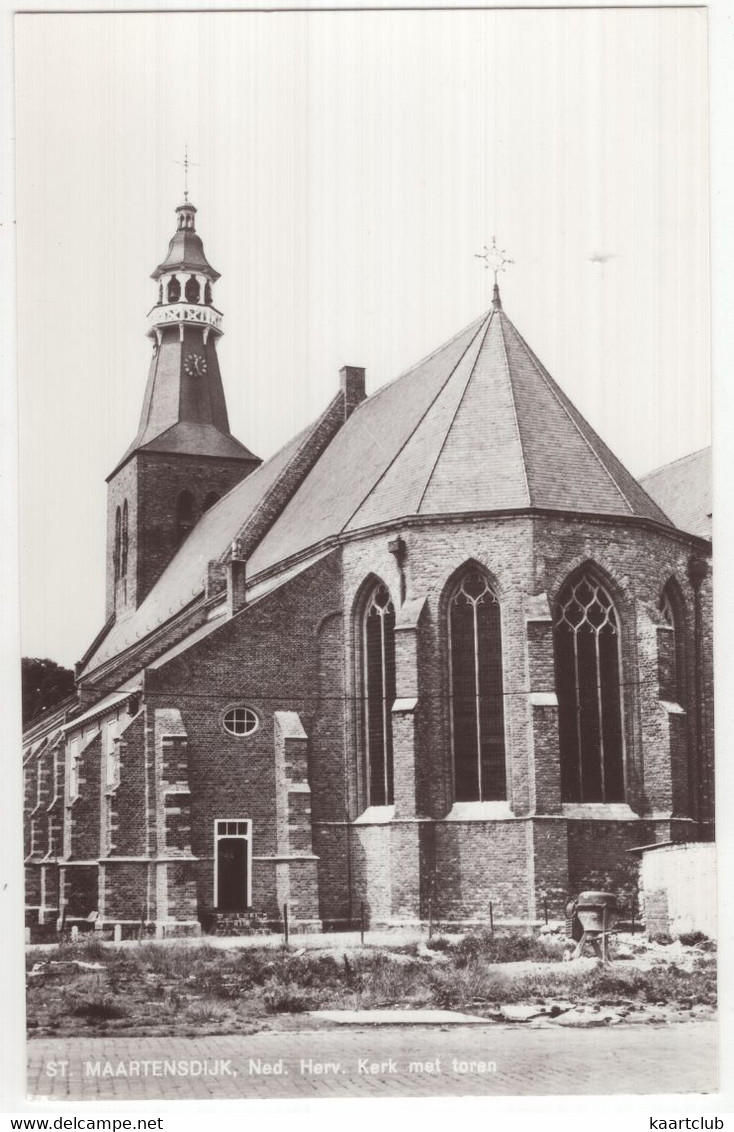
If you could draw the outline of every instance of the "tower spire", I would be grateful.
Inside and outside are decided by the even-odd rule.
[[[165,257],[153,273],[158,295],[148,317],[148,333],[152,341],[152,353],[138,431],[129,448],[108,478],[108,567],[107,612],[119,614],[140,605],[198,518],[219,498],[258,466],[261,461],[231,434],[217,351],[217,341],[222,332],[222,314],[213,304],[213,288],[220,275],[209,263],[195,225],[196,207],[187,199],[176,208],[178,223]],[[189,163],[186,149],[184,171]]]

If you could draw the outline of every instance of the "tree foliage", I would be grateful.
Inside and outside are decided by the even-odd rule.
[[[58,704],[74,692],[75,684],[73,671],[62,666],[47,658],[22,658],[22,717],[24,726],[35,717]]]

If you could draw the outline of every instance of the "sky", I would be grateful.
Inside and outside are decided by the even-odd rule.
[[[156,297],[150,274],[165,253],[182,195],[184,144],[193,162],[188,185],[209,260],[222,275],[214,294],[226,331],[218,346],[233,433],[251,450],[266,458],[320,412],[336,390],[341,365],[364,365],[371,393],[441,344],[490,306],[492,277],[475,257],[495,236],[514,262],[500,280],[505,311],[555,378],[621,460],[638,475],[710,442],[708,99],[705,12],[701,9],[525,11],[78,14],[16,16],[17,345],[19,408],[22,653],[73,665],[104,623],[105,480],[136,432],[150,355],[144,320]]]

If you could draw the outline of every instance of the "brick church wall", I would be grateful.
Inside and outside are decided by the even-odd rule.
[[[114,847],[113,856],[135,856],[147,854],[150,843],[146,830],[151,818],[150,808],[146,809],[146,797],[150,805],[146,790],[146,742],[145,725],[147,709],[143,709],[125,730],[123,739],[119,742],[119,783],[110,793],[109,803],[112,840]]]
[[[638,857],[626,851],[655,839],[651,828],[645,822],[575,821],[567,822],[569,890],[573,896],[585,890],[614,892],[622,908],[629,913],[636,907],[639,869]]]
[[[151,906],[152,885],[149,876],[149,865],[144,861],[117,861],[112,858],[105,862],[103,867],[104,903],[105,920],[139,922],[147,916]]]
[[[406,598],[419,608],[400,655],[416,665],[412,677],[398,671],[397,697],[417,695],[416,709],[393,719],[398,754],[407,753],[415,780],[403,777],[405,821],[351,824],[366,808],[360,693],[361,631],[354,614],[369,579],[382,578],[399,606],[400,572],[385,532],[346,544],[250,605],[176,658],[145,673],[145,711],[176,709],[187,738],[167,747],[158,767],[162,783],[187,777],[191,810],[184,815],[181,797],[170,796],[179,810],[159,851],[191,852],[197,861],[182,860],[168,875],[168,916],[190,915],[194,876],[199,910],[213,903],[214,821],[247,817],[252,821],[252,907],[280,917],[283,891],[296,905],[313,906],[318,875],[318,913],[323,922],[357,921],[362,903],[371,923],[425,917],[430,899],[433,918],[486,920],[490,900],[497,920],[538,918],[546,901],[554,915],[578,888],[608,888],[631,900],[637,869],[629,847],[671,834],[670,808],[695,808],[681,793],[686,761],[696,757],[691,704],[671,722],[661,707],[658,598],[670,576],[675,578],[685,602],[688,668],[695,653],[692,637],[694,594],[687,573],[693,542],[629,524],[548,516],[404,525]],[[568,816],[561,804],[551,618],[554,599],[571,572],[589,560],[597,565],[620,616],[629,804],[646,819]],[[508,813],[493,820],[446,820],[452,804],[451,743],[447,675],[447,595],[456,571],[471,561],[487,570],[501,606]],[[121,741],[121,776],[112,798],[115,856],[145,853],[146,738],[142,712]],[[290,792],[285,833],[276,820],[276,760],[275,713],[296,713],[302,725],[311,793]],[[250,706],[261,721],[254,735],[238,738],[225,734],[221,716],[230,706]],[[287,868],[276,861],[285,836],[292,854],[317,857],[316,866]],[[133,868],[123,886],[133,901],[140,898],[141,871]],[[191,829],[190,845],[175,834],[176,822]],[[703,684],[710,684],[710,654],[703,652]],[[708,609],[710,581],[701,586],[701,605]],[[119,916],[124,902],[120,893],[110,900]],[[710,798],[710,784],[704,773],[701,794]],[[158,796],[149,782],[151,806]]]
[[[198,900],[201,907],[211,906],[213,898],[211,863],[214,851],[214,824],[217,819],[249,818],[252,822],[252,905],[276,914],[272,858],[279,853],[275,809],[275,712],[297,712],[309,737],[309,780],[315,797],[318,779],[309,730],[316,714],[319,686],[318,661],[318,627],[333,604],[340,582],[338,562],[332,554],[253,604],[180,657],[147,674],[146,692],[159,708],[176,705],[186,730],[191,808],[191,849],[200,862]],[[222,725],[223,714],[231,706],[248,706],[258,714],[259,726],[250,737],[228,736]],[[298,802],[305,818],[310,801]],[[290,850],[296,853],[306,846],[296,845]],[[341,771],[341,754],[336,761]]]
[[[78,760],[78,795],[72,802],[70,808],[70,857],[74,860],[96,860],[99,854],[100,805],[101,737],[98,733],[94,738],[87,742]]]

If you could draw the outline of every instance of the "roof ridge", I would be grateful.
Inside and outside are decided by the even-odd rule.
[[[499,325],[505,359],[511,402],[521,459],[521,463],[526,489],[528,506],[532,506],[532,499],[530,489],[525,451],[518,416],[514,385],[513,385],[502,318],[499,318]]]
[[[352,520],[372,493],[382,481],[394,464],[399,455],[408,444],[437,400],[444,390],[474,342],[481,328],[481,323],[488,317],[486,313],[471,338],[442,383],[421,414],[412,429],[404,439],[402,444],[394,454],[380,474],[361,498],[358,504],[345,519],[341,527],[342,532],[347,529]],[[457,340],[462,335],[456,335],[424,360],[426,361],[434,357]],[[418,368],[417,365],[399,376],[404,377]],[[471,323],[461,332],[462,334],[473,327],[475,323]],[[490,322],[492,312],[488,312]],[[382,386],[380,392],[387,387]],[[394,385],[395,381],[388,384]]]
[[[708,444],[685,455],[657,466],[649,471],[643,473],[636,478],[640,481],[644,479],[648,479],[659,473],[670,469],[707,451],[712,451],[712,445]]]
[[[303,437],[290,458],[235,535],[235,540],[245,539],[244,555],[248,557],[279,517],[305,479],[315,467],[325,450],[347,421],[345,394],[340,387],[320,415],[304,432]],[[226,561],[231,552],[229,547],[220,555],[219,562]]]
[[[446,445],[448,438],[464,399],[476,367],[477,361],[487,337],[495,311],[491,310],[477,355],[467,377],[465,385],[460,398],[454,411],[425,484],[424,488],[420,496],[415,510],[418,514]],[[469,348],[476,341],[476,334],[472,339],[459,362],[463,360]],[[442,387],[441,392],[445,389],[448,380]],[[456,372],[456,366],[450,376]]]
[[[502,312],[509,325],[527,351],[531,361],[545,385],[585,443],[604,473],[617,490],[632,515],[636,514],[635,510],[627,496],[594,446],[579,425],[565,403],[562,397],[559,397],[552,378],[509,318]]]
[[[491,309],[477,318],[470,321],[458,332],[437,347],[414,364],[402,371],[395,377],[382,385],[378,388],[356,407],[355,413],[368,402],[372,401],[405,377],[417,370],[455,342],[476,325],[477,328],[493,313]],[[475,335],[470,340],[474,341]]]

